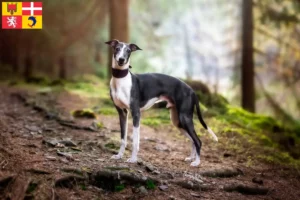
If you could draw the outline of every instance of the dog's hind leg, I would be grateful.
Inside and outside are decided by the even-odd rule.
[[[191,152],[190,156],[185,158],[185,161],[190,161],[194,160],[194,159],[196,155],[195,146],[193,140],[187,132],[187,131],[181,128],[179,128],[179,124],[178,113],[176,107],[171,107],[170,110],[170,118],[172,122],[173,125],[179,129],[181,133],[189,138],[191,142]]]
[[[195,151],[195,159],[191,164],[191,166],[198,166],[200,163],[200,152],[202,144],[201,140],[198,137],[195,132],[194,127],[192,115],[184,114],[180,114],[179,116],[180,128],[184,129],[188,134],[189,136],[192,140],[194,145]]]
[[[193,140],[189,135],[184,129],[180,129],[181,133],[188,137],[190,139],[191,147],[191,152],[190,156],[186,157],[185,160],[187,162],[189,162],[195,159],[196,155],[196,151],[195,146]]]
[[[120,125],[121,131],[121,143],[120,148],[118,154],[112,156],[111,159],[121,159],[123,156],[127,143],[127,136],[128,118],[128,111],[125,109],[121,109],[117,107],[116,106],[119,116]]]

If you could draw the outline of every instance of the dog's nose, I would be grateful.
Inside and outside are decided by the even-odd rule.
[[[125,59],[123,58],[119,58],[119,62],[122,63],[124,63]]]

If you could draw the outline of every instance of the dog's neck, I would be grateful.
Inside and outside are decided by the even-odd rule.
[[[130,62],[130,58],[128,61],[125,65],[121,66],[119,66],[117,62],[116,62],[114,58],[112,60],[112,74],[113,78],[123,78],[127,76],[129,72]]]

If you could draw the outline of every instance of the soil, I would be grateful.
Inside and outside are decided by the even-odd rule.
[[[169,124],[155,128],[142,125],[139,158],[139,163],[130,164],[126,162],[131,152],[131,137],[132,126],[129,122],[128,146],[123,160],[111,160],[110,157],[117,151],[119,143],[119,125],[117,116],[98,115],[96,119],[73,119],[72,125],[89,126],[95,121],[103,123],[104,127],[95,131],[79,129],[63,125],[56,119],[48,115],[21,99],[20,96],[37,96],[34,92],[23,91],[19,89],[0,86],[0,199],[117,199],[232,199],[276,199],[293,200],[300,199],[300,177],[297,171],[279,166],[263,163],[249,164],[244,157],[227,151],[225,147],[218,145],[207,135],[201,138],[203,143],[201,155],[201,163],[199,167],[191,167],[190,163],[183,161],[190,153],[190,142]],[[71,119],[70,114],[72,110],[85,108],[89,102],[81,97],[66,92],[51,97],[44,95],[45,103],[41,97],[40,103],[51,104],[49,106],[59,110],[60,116],[65,120]],[[141,183],[133,183],[121,182],[120,191],[116,191],[116,187],[110,190],[104,186],[110,184],[109,180],[102,185],[94,182],[95,174],[104,169],[110,169],[118,174],[123,171],[139,175],[153,180],[154,186],[148,181],[143,187]],[[57,141],[70,141],[77,146],[71,148],[72,144],[57,144]],[[60,184],[61,178],[70,177],[65,184]],[[230,190],[230,186],[238,186],[235,191]],[[58,155],[58,151],[63,152],[62,156]],[[259,189],[267,189],[261,193]],[[226,176],[226,171],[231,173]],[[222,137],[218,140],[226,139]]]

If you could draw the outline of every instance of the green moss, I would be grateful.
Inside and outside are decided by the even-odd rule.
[[[94,119],[96,118],[96,114],[90,109],[84,109],[80,110],[76,110],[72,112],[72,115],[77,118],[87,118]]]
[[[265,154],[261,155],[258,155],[257,158],[263,161],[267,162],[271,164],[275,164],[285,166],[292,167],[298,169],[300,169],[300,161],[299,159],[295,159],[290,156],[288,152],[272,151],[271,152],[270,150],[269,155]]]
[[[98,129],[100,129],[104,128],[104,124],[101,122],[96,122],[95,125],[96,125]]]
[[[255,130],[265,130],[269,131],[278,130],[284,130],[284,127],[277,121],[270,117],[251,113],[241,108],[237,107],[233,107],[228,105],[226,113],[220,117],[232,124],[234,124],[244,128]]]
[[[115,144],[116,143],[111,141],[105,144],[106,149],[107,148],[117,150],[119,149],[119,146]]]

